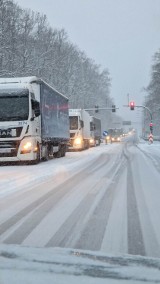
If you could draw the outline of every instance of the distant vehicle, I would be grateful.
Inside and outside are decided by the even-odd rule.
[[[111,128],[109,129],[108,130],[108,134],[105,139],[106,141],[106,143],[119,142],[120,142],[123,134],[123,129],[121,128]]]
[[[91,119],[89,114],[86,110],[82,109],[69,109],[70,130],[70,143],[69,150],[81,150],[88,149],[90,146],[90,119]]]
[[[68,102],[68,98],[63,95],[54,89],[41,79],[39,79],[35,76],[30,77],[12,78],[1,78],[0,81],[0,162],[6,162],[25,161],[37,163],[42,159],[46,160],[50,157],[61,157],[65,156],[69,139],[69,123]]]
[[[101,120],[97,118],[96,118],[93,116],[91,116],[90,121],[90,146],[95,146],[100,145],[101,141]]]

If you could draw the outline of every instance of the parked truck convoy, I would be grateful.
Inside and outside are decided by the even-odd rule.
[[[91,116],[90,119],[90,137],[91,135],[90,140],[90,146],[96,146],[100,145],[101,141],[101,120],[93,116]]]
[[[86,110],[82,109],[69,109],[70,130],[70,143],[69,150],[81,150],[88,149],[90,146],[90,120],[91,118],[89,114]]]
[[[26,161],[34,163],[38,163],[41,159],[46,160],[50,157],[64,157],[67,150],[67,146],[69,142],[69,121],[68,102],[68,98],[63,95],[54,89],[41,79],[40,79],[35,76],[32,77],[12,78],[1,78],[0,81],[0,162],[5,162]]]

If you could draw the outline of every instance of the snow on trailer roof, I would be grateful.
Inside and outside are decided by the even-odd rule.
[[[31,82],[36,81],[39,79],[35,76],[30,76],[32,77],[20,77],[14,78],[16,77],[8,78],[0,78],[0,84],[16,83],[33,83]]]
[[[42,82],[43,83],[50,88],[54,90],[54,91],[62,96],[68,100],[69,100],[68,97],[67,97],[61,93],[57,90],[47,83],[42,79],[35,76],[31,76],[27,77],[18,77],[4,78],[0,78],[0,85],[1,83],[4,87],[6,83],[7,84],[15,84],[13,83],[18,84],[16,83],[20,84],[24,83],[22,84],[36,83],[34,82],[40,83]]]

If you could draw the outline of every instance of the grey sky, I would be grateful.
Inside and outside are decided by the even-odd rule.
[[[16,2],[22,7],[31,9],[47,15],[48,21],[53,28],[65,29],[71,42],[75,44],[99,65],[109,70],[112,80],[111,97],[113,97],[116,105],[119,109],[118,114],[128,119],[138,119],[140,110],[136,110],[135,112],[131,112],[128,108],[122,106],[127,103],[127,94],[130,94],[130,100],[134,100],[138,104],[142,104],[145,94],[141,89],[149,84],[152,60],[154,53],[160,49],[160,0],[26,0],[17,0]]]

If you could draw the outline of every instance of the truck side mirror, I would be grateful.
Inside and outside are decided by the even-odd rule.
[[[94,131],[96,128],[94,123],[92,122],[90,122],[90,131]]]
[[[36,109],[35,110],[35,115],[37,118],[40,114],[40,109],[38,108]]]
[[[40,114],[40,105],[38,101],[33,100],[31,101],[32,103],[32,108],[34,111],[36,117],[38,117]]]
[[[80,125],[82,129],[84,127],[84,123],[81,119],[80,121]]]

